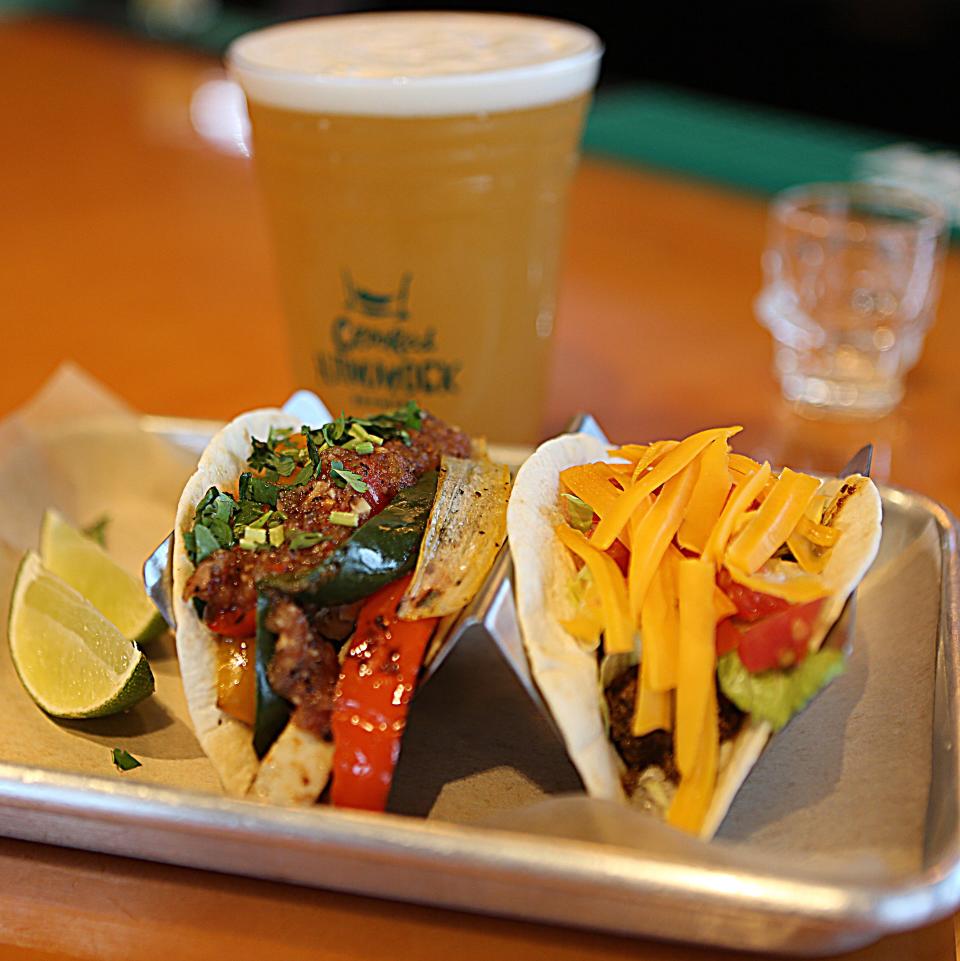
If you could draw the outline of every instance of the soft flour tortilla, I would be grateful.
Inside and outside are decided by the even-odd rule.
[[[541,445],[518,472],[508,509],[508,535],[515,566],[517,610],[532,674],[562,734],[569,754],[591,796],[628,802],[620,780],[621,763],[606,730],[601,711],[597,659],[593,652],[584,651],[560,623],[574,614],[568,586],[576,571],[572,558],[554,534],[556,526],[564,520],[559,504],[560,472],[570,466],[613,459],[607,454],[610,445],[586,433],[559,436]],[[846,479],[857,484],[857,494],[849,498],[833,524],[845,533],[833,549],[824,574],[833,589],[818,618],[814,635],[818,647],[842,611],[844,603],[869,568],[879,546],[881,510],[880,495],[871,480],[857,476]],[[734,739],[722,751],[714,798],[700,834],[708,840],[716,832],[734,797],[768,741],[772,730],[766,722],[747,721]],[[822,492],[831,496],[844,481],[830,480],[821,487]]]
[[[251,728],[226,714],[217,707],[217,639],[197,615],[193,602],[183,600],[184,586],[195,569],[183,544],[183,533],[192,526],[196,506],[210,487],[233,491],[241,474],[246,470],[252,437],[265,440],[271,427],[299,429],[303,421],[278,409],[260,409],[240,416],[223,428],[210,442],[180,498],[174,531],[173,574],[173,599],[176,622],[176,642],[180,671],[192,722],[201,745],[213,764],[227,793],[235,797],[246,794],[260,766],[254,749]]]

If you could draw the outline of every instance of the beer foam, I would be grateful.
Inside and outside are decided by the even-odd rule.
[[[596,81],[602,47],[596,35],[585,27],[560,21],[515,15],[417,12],[353,14],[290,22],[242,36],[228,50],[228,68],[253,101],[304,112],[390,116],[446,116],[530,108],[566,100],[590,90]]]

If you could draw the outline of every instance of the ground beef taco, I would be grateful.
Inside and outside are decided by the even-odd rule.
[[[873,482],[859,475],[825,481],[785,468],[778,472],[730,450],[729,440],[740,428],[719,428],[686,438],[615,448],[585,434],[565,435],[543,444],[518,472],[508,512],[508,533],[514,560],[518,611],[531,669],[590,795],[629,801],[659,814],[677,827],[711,838],[768,739],[843,669],[844,653],[823,642],[876,555],[881,533],[881,500]]]

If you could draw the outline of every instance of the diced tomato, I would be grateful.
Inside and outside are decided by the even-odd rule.
[[[218,611],[212,610],[208,607],[204,617],[205,622],[212,632],[225,637],[238,638],[253,637],[256,633],[256,608],[244,609],[231,608],[224,611]]]
[[[752,622],[779,612],[784,611],[791,607],[790,602],[780,598],[754,591],[734,581],[726,569],[722,568],[717,577],[717,584],[737,607],[737,617],[745,621]]]
[[[384,811],[399,751],[407,712],[426,647],[437,623],[437,617],[405,622],[397,617],[397,608],[413,575],[409,575],[379,590],[366,601],[360,612],[335,691],[332,724],[334,751],[331,803],[337,806]]]
[[[615,539],[611,546],[606,551],[617,564],[622,574],[626,577],[628,573],[630,553],[626,546],[619,539]],[[593,524],[591,528],[585,535],[589,540],[593,535],[599,522],[599,517],[594,514]],[[578,558],[573,558],[578,571],[583,567],[583,561]]]
[[[726,618],[718,623],[716,629],[716,652],[718,657],[737,649],[739,646],[741,638],[741,632],[734,624],[732,618]]]
[[[825,599],[821,598],[804,604],[790,605],[786,608],[766,617],[747,623],[731,618],[721,622],[717,627],[716,640],[718,656],[737,649],[741,660],[748,671],[756,673],[772,669],[789,667],[802,661],[809,652],[809,644],[814,623]]]

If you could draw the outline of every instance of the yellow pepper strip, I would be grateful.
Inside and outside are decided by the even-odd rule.
[[[746,572],[727,562],[725,566],[734,581],[751,590],[781,598],[792,603],[805,603],[827,595],[829,591],[821,577],[814,573],[806,573],[798,563],[777,559],[770,559],[758,572],[752,573]]]
[[[614,508],[602,517],[593,535],[593,542],[602,550],[606,550],[625,528],[633,512],[642,500],[685,468],[717,437],[728,438],[742,429],[738,427],[708,429],[686,438],[666,454],[661,461],[617,498]]]
[[[631,547],[628,573],[629,609],[635,623],[639,623],[642,607],[657,567],[680,525],[695,488],[699,470],[699,460],[694,460],[664,484],[652,507],[639,517],[636,511],[630,522],[630,543]]]
[[[657,570],[641,610],[642,661],[644,668],[644,681],[653,691],[668,691],[676,688],[679,627],[677,592],[677,564],[682,555],[671,545],[666,552]]]
[[[642,457],[637,460],[632,473],[632,479],[635,481],[649,468],[661,460],[663,456],[678,446],[679,442],[675,440],[660,440],[652,443]]]
[[[709,445],[700,460],[700,471],[690,503],[677,535],[677,541],[681,547],[701,554],[708,538],[722,511],[732,484],[727,464],[728,451],[726,441],[719,438]]]
[[[841,531],[837,528],[819,523],[823,507],[827,500],[826,495],[817,494],[812,500],[810,505],[804,515],[798,523],[796,531],[818,546],[825,547],[831,547],[838,541]]]
[[[726,560],[731,564],[748,573],[754,573],[782,546],[801,518],[821,484],[817,478],[784,468],[772,489],[762,503],[756,515],[727,549]]]
[[[805,572],[819,575],[825,568],[830,556],[830,551],[842,533],[836,528],[819,523],[827,497],[818,493],[812,500],[805,513],[787,539],[787,546]]]
[[[719,724],[715,688],[711,685],[708,694],[708,701],[701,738],[702,748],[695,766],[690,774],[682,776],[680,785],[667,813],[667,823],[691,834],[699,834],[715,793],[719,756]]]
[[[651,688],[646,678],[648,671],[643,659],[638,669],[639,673],[634,714],[632,719],[631,732],[637,738],[656,730],[670,731],[672,727],[672,696],[670,691],[656,691]]]
[[[738,520],[750,507],[757,496],[761,492],[770,476],[770,465],[765,462],[758,471],[740,485],[729,499],[704,548],[701,557],[718,565],[722,559],[728,542]]]
[[[678,768],[683,777],[691,777],[706,746],[703,735],[707,715],[715,685],[715,633],[716,625],[714,604],[715,570],[713,564],[699,559],[683,559],[678,564],[679,640],[676,699],[675,754]]]
[[[789,550],[804,572],[814,575],[822,574],[830,555],[830,549],[813,543],[796,528],[787,538],[786,543]]]
[[[615,561],[607,554],[597,549],[579,532],[565,525],[559,525],[556,529],[557,535],[563,544],[584,561],[591,573],[600,596],[604,628],[604,649],[606,653],[632,653],[635,649],[635,630],[628,611],[626,583]]]

